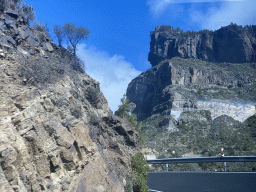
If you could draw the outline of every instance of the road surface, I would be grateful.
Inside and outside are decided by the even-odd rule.
[[[148,179],[148,185],[152,192],[212,192],[256,192],[256,172],[195,172],[183,171],[179,172],[169,171],[171,172],[166,172],[148,173],[149,178]]]

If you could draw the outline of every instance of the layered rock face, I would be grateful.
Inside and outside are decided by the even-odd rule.
[[[70,62],[63,63],[63,69],[56,68],[56,64],[62,56],[57,53],[64,50],[56,47],[47,35],[30,27],[14,12],[7,12],[1,16],[0,23],[1,38],[0,43],[1,50],[0,67],[0,186],[0,192],[27,191],[52,191],[56,192],[63,191],[96,191],[101,192],[105,191],[122,192],[126,184],[126,178],[130,171],[130,156],[139,152],[139,135],[129,122],[114,116],[99,88],[99,84],[85,73],[68,69],[69,73],[65,73],[64,66]],[[33,69],[38,76],[47,75],[43,79],[47,82],[40,86],[37,76],[33,76]],[[55,77],[55,81],[48,80]],[[47,63],[52,68],[47,68]],[[31,68],[30,62],[34,62]]]
[[[160,62],[165,59],[170,59],[177,56],[183,58],[195,58],[200,59],[205,61],[216,62],[242,63],[247,62],[251,62],[256,60],[256,34],[255,27],[251,29],[244,28],[234,24],[230,25],[222,28],[213,32],[213,31],[204,30],[199,32],[184,33],[184,32],[178,29],[175,30],[172,26],[161,26],[155,27],[155,31],[151,31],[150,53],[149,51],[148,59],[153,66],[157,65]]]
[[[229,100],[234,101],[238,100],[243,101],[255,102],[255,84],[256,80],[255,71],[255,64],[251,63],[246,64],[232,64],[228,63],[216,64],[202,61],[195,59],[190,59],[174,58],[171,60],[166,60],[153,67],[132,80],[127,89],[127,97],[137,106],[133,112],[137,115],[139,120],[144,120],[152,115],[166,111],[179,109],[188,108],[200,109],[197,102],[200,99],[209,99]]]

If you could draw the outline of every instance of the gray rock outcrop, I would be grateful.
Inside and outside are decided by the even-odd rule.
[[[45,55],[45,51],[52,52],[56,46],[52,40],[49,36],[46,31],[39,31],[34,28],[30,27],[28,22],[22,17],[14,11],[6,11],[4,14],[0,15],[0,49],[6,52],[15,52],[24,56],[39,54]]]
[[[166,60],[144,72],[130,82],[127,89],[127,96],[131,102],[135,103],[136,107],[133,112],[137,115],[139,120],[144,120],[154,114],[161,113],[166,110],[178,108],[188,108],[188,107],[196,109],[198,108],[197,100],[202,99],[214,99],[236,101],[248,101],[254,103],[256,102],[254,94],[256,80],[254,63],[246,65],[239,64],[235,65],[228,63],[216,64],[194,59],[173,58],[172,60]]]
[[[155,31],[151,31],[150,36],[151,36],[150,49],[148,59],[153,67],[160,62],[165,59],[170,59],[177,56],[183,58],[195,58],[200,59],[205,61],[216,62],[242,63],[256,61],[256,33],[255,26],[252,26],[253,28],[239,26],[232,24],[215,31],[211,31],[205,30],[197,32],[184,32],[179,29],[175,29],[170,26],[161,26],[155,27]]]
[[[126,119],[117,118],[109,108],[106,99],[100,91],[99,83],[91,78],[83,71],[77,71],[70,67],[78,62],[64,48],[57,48],[47,34],[32,28],[13,10],[0,16],[0,140],[0,192],[16,192],[49,191],[56,192],[65,191],[69,192],[82,191],[89,191],[102,192],[106,191],[121,192],[125,190],[126,180],[131,171],[131,155],[140,152],[139,145],[139,134]]]

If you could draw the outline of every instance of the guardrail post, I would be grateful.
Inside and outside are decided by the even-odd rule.
[[[224,148],[221,148],[221,152],[223,157],[224,157]],[[224,172],[226,172],[226,162],[224,162]]]
[[[168,173],[168,164],[166,164],[166,170]]]

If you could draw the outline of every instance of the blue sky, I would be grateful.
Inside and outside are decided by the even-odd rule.
[[[119,107],[121,95],[125,94],[128,83],[142,72],[150,68],[151,66],[147,59],[150,46],[150,31],[153,31],[155,26],[166,25],[170,25],[176,28],[178,27],[184,31],[189,30],[198,31],[204,29],[208,29],[215,30],[232,22],[241,25],[249,25],[256,24],[256,0],[232,0],[153,0],[121,1],[111,0],[107,1],[99,0],[46,0],[42,1],[36,0],[23,0],[28,4],[34,7],[36,14],[36,20],[40,22],[47,22],[50,30],[50,34],[53,39],[58,44],[51,29],[55,23],[61,25],[68,21],[87,28],[91,31],[87,40],[81,43],[78,47],[78,56],[85,61],[86,68],[86,72],[93,78],[100,82],[101,90],[107,99],[110,107],[114,111]]]

